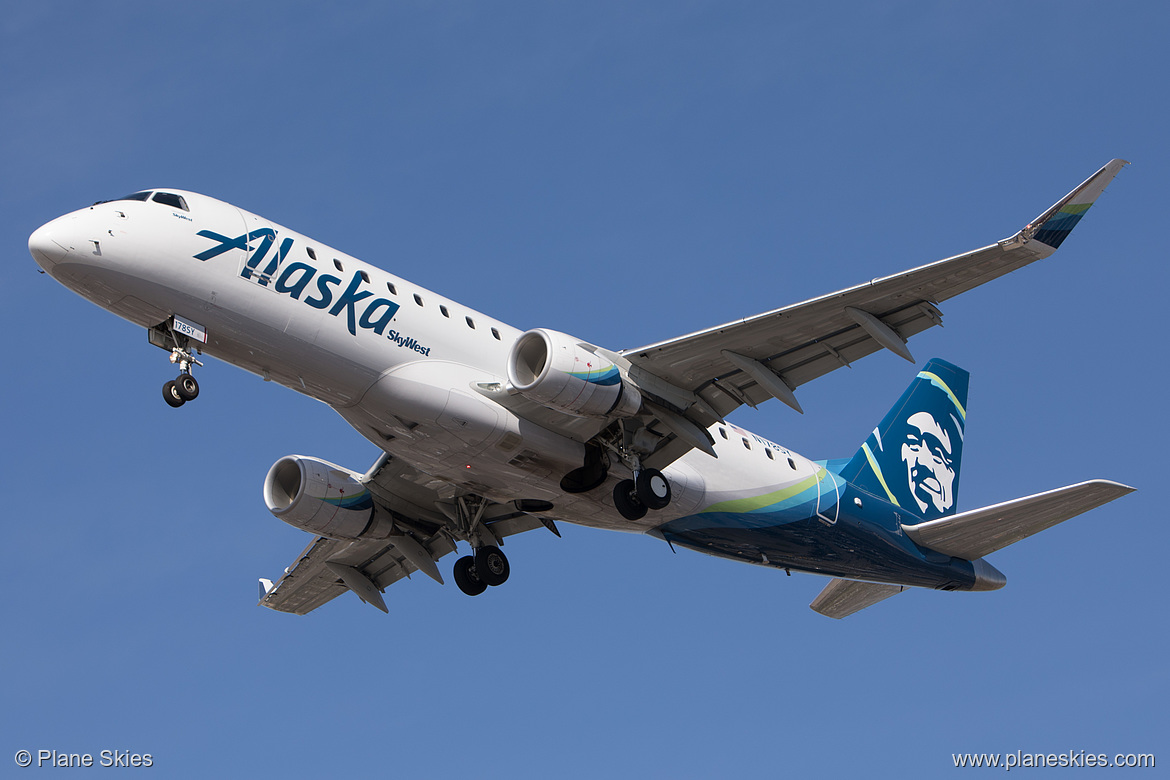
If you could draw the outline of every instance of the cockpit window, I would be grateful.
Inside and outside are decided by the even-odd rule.
[[[161,192],[154,193],[153,201],[165,205],[185,211],[189,211],[184,199],[179,195],[173,193]]]
[[[122,201],[148,201],[153,191],[143,191],[130,194],[122,197],[109,200],[100,200],[92,204],[95,206],[107,203]]]

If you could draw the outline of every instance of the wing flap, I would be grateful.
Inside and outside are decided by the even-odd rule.
[[[1093,480],[915,525],[903,525],[902,529],[916,544],[944,554],[968,560],[976,560],[1007,546],[1134,491],[1132,487],[1108,480]]]
[[[840,579],[833,579],[810,604],[810,608],[823,615],[836,619],[841,619],[904,591],[905,586]]]
[[[288,568],[275,584],[268,588],[259,601],[259,605],[280,611],[303,615],[330,601],[348,590],[342,581],[324,565],[347,544],[319,536],[305,549],[294,564]]]

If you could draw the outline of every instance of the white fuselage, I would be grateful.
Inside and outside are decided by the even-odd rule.
[[[59,217],[33,234],[29,246],[38,262],[58,281],[114,313],[149,329],[175,315],[203,326],[207,334],[206,353],[329,404],[368,440],[442,484],[441,493],[473,492],[499,502],[536,498],[554,503],[553,516],[584,525],[639,533],[722,502],[777,491],[809,479],[822,470],[816,464],[734,426],[717,424],[710,429],[719,459],[694,450],[664,470],[675,493],[670,506],[633,523],[619,515],[609,498],[619,466],[603,487],[573,496],[559,489],[560,478],[583,462],[584,442],[601,428],[596,421],[583,419],[559,426],[560,434],[539,423],[549,410],[526,412],[525,402],[509,394],[505,363],[519,330],[295,232],[219,200],[184,191],[165,190],[183,197],[188,210],[137,200],[109,201]]]

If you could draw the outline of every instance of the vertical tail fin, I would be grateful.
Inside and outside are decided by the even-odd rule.
[[[842,477],[860,488],[887,499],[904,509],[927,520],[954,514],[956,510],[970,373],[936,357],[930,360],[840,473]]]

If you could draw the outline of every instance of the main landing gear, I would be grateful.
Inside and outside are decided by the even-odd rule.
[[[660,470],[642,467],[641,453],[653,451],[652,443],[657,436],[651,432],[648,438],[646,429],[633,429],[619,424],[616,429],[586,445],[584,465],[566,474],[559,484],[565,493],[583,493],[597,488],[607,480],[611,459],[617,459],[632,472],[633,478],[619,481],[613,491],[613,505],[625,519],[632,522],[640,520],[651,510],[661,510],[671,503],[672,493],[670,483]]]
[[[473,596],[483,593],[488,587],[501,585],[508,579],[510,568],[507,558],[496,546],[485,546],[476,550],[473,556],[464,556],[456,561],[453,573],[456,584],[463,593]]]
[[[485,516],[490,506],[497,508],[501,506],[477,495],[462,495],[448,502],[437,502],[436,506],[449,518],[448,532],[453,541],[466,541],[472,546],[473,554],[459,558],[455,563],[453,573],[456,584],[463,593],[472,596],[480,595],[489,587],[502,585],[508,579],[510,572],[509,560],[496,545],[502,543],[488,527]],[[526,511],[538,511],[529,504],[541,502],[522,502],[528,507],[522,510],[518,501],[515,511],[507,516],[515,516]],[[497,511],[492,516],[501,516]]]
[[[658,510],[666,507],[671,502],[672,494],[669,482],[659,470],[649,468],[636,471],[634,478],[620,481],[615,487],[613,494],[614,505],[626,520],[635,521],[642,519],[649,510]]]

